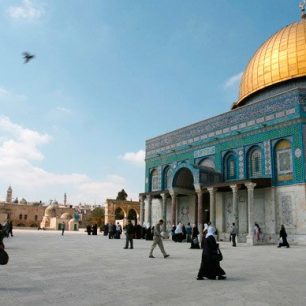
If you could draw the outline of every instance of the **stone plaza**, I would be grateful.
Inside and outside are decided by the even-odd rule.
[[[14,237],[4,240],[10,260],[7,266],[0,266],[0,306],[73,305],[87,306],[102,305],[249,305],[255,306],[264,305],[306,305],[306,245],[293,245],[289,248],[278,248],[274,245],[249,246],[243,243],[234,248],[227,242],[219,243],[225,259],[220,263],[228,275],[226,281],[214,280],[197,281],[196,277],[200,264],[202,250],[190,249],[188,243],[175,243],[170,240],[164,240],[164,247],[171,257],[164,259],[158,248],[154,250],[155,259],[147,258],[152,241],[134,240],[134,250],[124,250],[124,236],[119,240],[110,240],[102,235],[88,236],[83,232],[66,232],[62,237],[60,231],[16,230]]]

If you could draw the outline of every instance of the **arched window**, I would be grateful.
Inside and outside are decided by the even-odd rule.
[[[258,177],[262,175],[262,156],[261,151],[259,148],[255,148],[250,152],[248,161],[249,171],[249,176],[252,177]]]
[[[163,184],[164,190],[167,189],[171,188],[171,173],[170,168],[169,166],[165,168],[164,173],[163,180]]]
[[[159,189],[158,186],[159,188],[158,183],[158,171],[155,169],[154,169],[151,174],[151,191],[155,191]]]
[[[276,167],[276,176],[278,181],[284,181],[291,180],[293,177],[292,156],[292,151],[291,144],[289,141],[285,140],[280,140],[275,147]]]
[[[237,178],[237,172],[236,161],[236,157],[234,153],[230,153],[225,157],[224,170],[224,175],[226,180],[232,180]]]

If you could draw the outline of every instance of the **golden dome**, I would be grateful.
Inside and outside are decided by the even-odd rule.
[[[306,75],[306,19],[302,18],[300,21],[289,25],[285,27],[272,36],[258,49],[245,70],[240,83],[239,100],[234,104],[233,108],[243,104],[243,100],[255,92],[271,85],[284,81]]]

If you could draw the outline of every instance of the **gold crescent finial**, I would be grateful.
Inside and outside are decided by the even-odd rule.
[[[306,4],[306,0],[302,0],[304,1],[300,3],[299,6],[301,10],[301,18],[304,19],[306,18],[305,9]]]

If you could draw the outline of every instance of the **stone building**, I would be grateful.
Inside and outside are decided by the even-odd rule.
[[[72,206],[62,206],[55,202],[48,206],[41,202],[34,202],[30,203],[23,199],[20,201],[12,201],[12,196],[13,192],[11,186],[7,189],[6,202],[0,202],[0,224],[4,223],[8,219],[12,221],[14,227],[33,227],[38,228],[39,226],[46,229],[59,229],[58,224],[64,221],[66,225],[66,230],[78,230],[78,220],[75,220],[74,209]],[[56,218],[51,220],[50,215]],[[41,224],[44,220],[49,220],[42,224]],[[65,195],[66,201],[67,199]]]
[[[76,231],[79,229],[79,225],[78,218],[76,218],[75,212],[74,208],[70,207],[61,206],[56,202],[49,204],[49,206],[44,210],[44,215],[40,224],[40,228],[44,229],[61,230],[63,221],[65,225],[65,229],[71,231]]]
[[[241,80],[239,97],[228,112],[206,120],[201,121],[146,141],[146,157],[145,192],[140,194],[141,210],[141,221],[152,224],[162,217],[166,222],[168,228],[179,221],[195,223],[202,229],[204,223],[210,221],[217,227],[220,239],[227,239],[233,221],[239,226],[239,240],[255,244],[253,231],[255,221],[261,226],[264,242],[276,242],[281,224],[285,225],[291,241],[306,242],[306,85],[306,20],[303,4],[301,20],[286,26],[266,40],[255,53],[246,67]]]
[[[128,201],[118,200],[108,199],[106,200],[105,211],[105,224],[111,223],[113,224],[117,221],[119,222],[121,219],[121,225],[124,226],[126,225],[128,219],[132,220],[134,224],[137,224],[139,220],[140,216],[140,203],[137,201]]]

